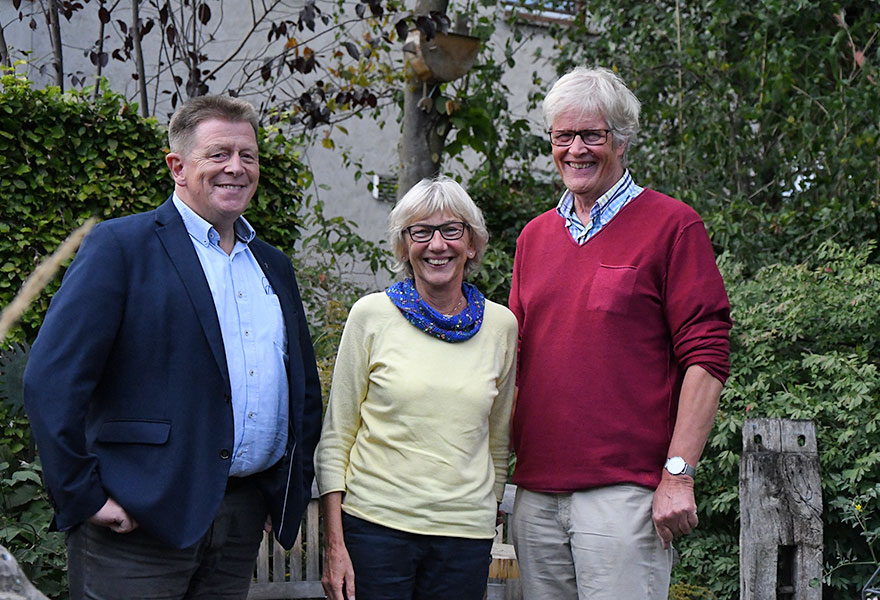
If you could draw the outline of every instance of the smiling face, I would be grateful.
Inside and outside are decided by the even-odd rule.
[[[232,230],[234,223],[246,209],[255,192],[259,178],[258,146],[253,128],[248,122],[232,122],[216,119],[210,119],[199,123],[195,131],[192,147],[186,156],[176,153],[167,154],[166,160],[176,184],[175,191],[182,201],[217,229],[221,235]]]
[[[610,189],[622,176],[624,172],[622,160],[626,144],[620,144],[615,147],[614,133],[610,132],[602,146],[586,146],[578,135],[569,147],[552,146],[552,152],[555,163],[565,185],[574,195],[577,202],[588,211],[600,196]],[[586,129],[609,129],[606,119],[598,115],[582,116],[572,112],[563,112],[554,121],[552,130],[580,131]]]
[[[404,231],[407,253],[405,259],[411,264],[416,288],[421,296],[440,297],[449,294],[460,294],[465,266],[470,254],[475,250],[471,239],[470,230],[466,227],[462,237],[456,240],[447,240],[442,237],[439,231],[435,231],[431,240],[427,242],[413,242],[408,233]],[[461,218],[445,211],[415,221],[409,225],[440,225],[450,222],[462,222]]]

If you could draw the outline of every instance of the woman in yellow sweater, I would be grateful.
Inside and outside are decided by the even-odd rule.
[[[324,588],[331,600],[359,600],[482,599],[485,592],[497,511],[507,477],[509,424],[514,392],[517,322],[509,309],[488,300],[464,278],[478,268],[489,236],[481,213],[462,187],[450,179],[422,180],[399,201],[389,216],[389,232],[397,269],[407,277],[383,292],[362,297],[351,309],[340,344],[322,436],[315,454],[316,475],[322,499],[325,529]]]

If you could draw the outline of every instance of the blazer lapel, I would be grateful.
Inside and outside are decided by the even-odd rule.
[[[171,199],[169,199],[156,210],[157,234],[187,291],[218,366],[228,387],[229,379],[221,331],[212,295],[197,255],[181,218]]]

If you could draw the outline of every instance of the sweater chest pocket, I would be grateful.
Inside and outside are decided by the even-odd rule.
[[[587,301],[587,309],[589,310],[620,314],[628,314],[638,273],[636,266],[624,265],[608,265],[600,264],[594,276]]]

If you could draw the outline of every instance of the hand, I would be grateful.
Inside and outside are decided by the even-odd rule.
[[[133,532],[138,526],[137,521],[133,518],[112,498],[108,498],[100,510],[87,520],[88,522],[102,527],[106,527],[115,532],[123,534]]]
[[[698,520],[693,488],[694,483],[692,477],[685,475],[674,476],[664,472],[660,482],[653,496],[653,509],[652,513],[655,529],[663,544],[663,548],[668,548],[673,539],[690,533],[698,524]]]
[[[355,587],[353,566],[345,544],[332,544],[325,547],[323,576],[321,582],[324,590],[329,600],[355,600]]]

